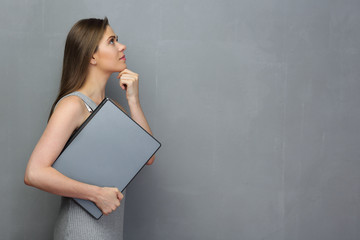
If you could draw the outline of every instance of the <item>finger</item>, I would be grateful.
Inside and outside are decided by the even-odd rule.
[[[124,74],[128,74],[138,76],[138,74],[129,70],[130,69],[124,69],[123,71],[119,72],[117,79],[118,78],[120,77]]]
[[[129,79],[138,80],[138,76],[136,75],[128,74],[125,74],[121,75],[120,79]]]
[[[121,73],[128,73],[138,75],[138,74],[128,69],[124,69]]]
[[[132,77],[122,77],[121,76],[120,81],[123,80],[125,80],[134,82],[137,81],[136,78]]]
[[[134,78],[130,77],[129,78],[125,77],[123,77],[125,78],[121,77],[120,80],[121,81],[127,81],[129,83],[134,83],[138,81]]]
[[[124,90],[126,90],[128,86],[130,86],[132,83],[132,81],[127,79],[121,79],[120,82],[120,87]]]
[[[118,74],[117,78],[121,78],[120,77],[125,75],[134,76],[137,78],[138,78],[139,74],[138,74],[127,69],[124,70]]]
[[[124,71],[119,72],[119,73],[117,77],[117,78],[121,78],[119,77],[125,72],[126,72],[127,69],[122,70]]]
[[[127,88],[127,83],[123,81],[120,81],[120,87],[124,90],[128,89]]]
[[[130,85],[128,84],[133,84],[135,80],[131,79],[120,79],[120,85],[122,83],[127,84]]]
[[[117,195],[118,199],[121,201],[123,198],[124,197],[122,193],[119,191]]]

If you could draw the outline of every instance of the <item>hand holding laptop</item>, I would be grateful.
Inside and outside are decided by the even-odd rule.
[[[102,212],[103,214],[108,215],[118,207],[120,206],[121,202],[120,202],[123,198],[124,197],[122,193],[117,189],[119,188],[111,187],[101,187],[103,188],[99,188],[99,194],[97,195],[97,199],[94,200],[94,202],[97,206]]]

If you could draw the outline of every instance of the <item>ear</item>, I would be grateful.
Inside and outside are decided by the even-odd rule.
[[[96,65],[96,60],[94,56],[93,55],[90,61],[90,64],[95,65]]]

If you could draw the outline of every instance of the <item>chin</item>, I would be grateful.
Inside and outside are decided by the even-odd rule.
[[[115,66],[114,66],[107,70],[113,73],[118,72],[120,72],[126,69],[127,67],[127,66],[124,62],[123,64]]]
[[[126,69],[127,67],[127,65],[125,64],[119,69],[119,73],[120,72]]]

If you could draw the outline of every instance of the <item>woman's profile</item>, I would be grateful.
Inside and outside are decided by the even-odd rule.
[[[139,100],[138,74],[127,69],[125,53],[126,46],[118,42],[118,38],[109,24],[107,18],[101,19],[90,18],[78,21],[71,29],[67,36],[64,53],[63,66],[59,93],[51,109],[47,125],[31,155],[26,170],[24,180],[26,184],[57,195],[63,196],[59,213],[54,232],[54,239],[98,239],[122,239],[123,229],[124,195],[116,188],[110,187],[101,187],[80,182],[67,177],[54,169],[52,165],[60,153],[73,132],[81,125],[96,107],[105,97],[105,87],[108,79],[112,73],[118,72],[119,84],[126,93],[126,98],[129,106],[131,118],[152,135],[151,131],[143,112]],[[93,201],[105,215],[99,221],[92,217],[70,198],[79,198]],[[146,164],[150,165],[154,162],[154,157]],[[89,146],[90,150],[95,146]]]

